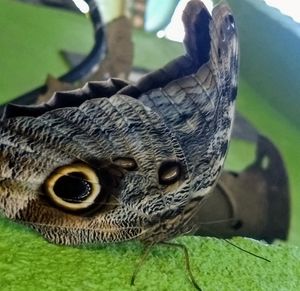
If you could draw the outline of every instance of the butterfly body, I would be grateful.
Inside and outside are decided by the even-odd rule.
[[[223,4],[216,7],[211,16],[201,1],[193,0],[188,5],[183,16],[186,32],[185,42],[187,54],[177,59],[162,69],[146,76],[135,85],[122,84],[121,88],[111,90],[109,94],[97,96],[90,94],[75,106],[55,105],[57,100],[40,109],[39,114],[25,114],[3,118],[0,127],[0,208],[7,217],[28,224],[54,243],[74,245],[99,242],[106,243],[136,239],[146,242],[164,241],[189,231],[195,203],[200,203],[213,187],[222,169],[229,142],[234,112],[234,104],[237,91],[238,53],[236,29],[230,10]],[[101,83],[102,92],[109,92],[107,83]]]

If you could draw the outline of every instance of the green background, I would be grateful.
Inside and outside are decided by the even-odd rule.
[[[263,133],[272,139],[282,152],[289,173],[292,198],[292,222],[289,243],[269,246],[262,243],[247,239],[238,238],[233,241],[238,245],[272,260],[270,264],[238,251],[222,241],[210,238],[189,237],[178,239],[190,249],[193,270],[196,277],[205,290],[300,290],[300,251],[296,245],[300,245],[300,198],[299,155],[300,133],[295,122],[270,102],[271,97],[265,98],[265,92],[277,94],[279,84],[263,81],[259,86],[255,86],[255,76],[259,81],[262,68],[258,67],[256,72],[251,71],[251,78],[246,65],[261,58],[260,52],[255,50],[247,50],[246,35],[241,42],[242,65],[241,78],[238,100],[238,109]],[[139,258],[142,250],[139,244],[135,243],[88,248],[75,248],[56,246],[48,243],[32,231],[1,218],[0,223],[0,290],[190,290],[191,286],[187,279],[181,254],[176,250],[158,246],[153,250],[138,276],[136,286],[131,289],[129,285],[130,277]],[[86,17],[70,13],[28,5],[9,0],[0,0],[0,101],[5,102],[43,83],[49,73],[57,77],[69,69],[57,51],[63,49],[87,53],[92,45],[92,29]],[[135,45],[135,55],[134,64],[151,69],[156,69],[183,52],[181,45],[158,39],[141,31],[135,31],[133,38]],[[225,167],[239,171],[254,158],[254,149],[242,142],[234,141],[231,146]],[[238,22],[243,20],[238,14]],[[287,100],[287,107],[291,106]],[[261,40],[262,47],[265,42]]]

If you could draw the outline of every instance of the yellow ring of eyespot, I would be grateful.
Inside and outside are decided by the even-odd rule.
[[[55,204],[65,209],[70,210],[78,210],[85,209],[91,206],[100,193],[101,187],[98,177],[92,169],[88,166],[84,164],[78,163],[79,164],[74,164],[61,167],[55,170],[45,182],[45,189],[48,195]],[[92,184],[91,191],[90,195],[84,201],[80,203],[74,203],[68,202],[64,200],[57,195],[54,190],[55,183],[63,176],[70,174],[71,173],[79,173],[85,176],[87,182],[89,182]]]

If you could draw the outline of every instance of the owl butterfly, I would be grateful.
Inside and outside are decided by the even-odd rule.
[[[161,69],[145,76],[134,85],[115,79],[104,82],[91,82],[81,89],[73,91],[56,93],[48,103],[38,106],[25,106],[8,105],[0,126],[0,209],[8,218],[29,225],[50,241],[58,244],[73,245],[99,242],[104,243],[137,240],[148,243],[167,241],[190,230],[190,220],[194,213],[194,209],[215,185],[225,159],[231,132],[237,88],[238,66],[238,41],[235,23],[230,9],[224,4],[216,5],[211,15],[200,0],[191,0],[186,7],[182,16],[186,33],[184,41],[186,54],[176,59]]]

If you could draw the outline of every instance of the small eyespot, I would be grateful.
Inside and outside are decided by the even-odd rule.
[[[53,203],[57,206],[70,211],[78,211],[86,209],[92,206],[101,193],[101,187],[99,179],[97,175],[93,169],[87,165],[79,163],[80,164],[73,164],[61,167],[57,169],[48,177],[43,186],[44,190]]]
[[[115,158],[111,161],[113,161],[114,165],[118,166],[124,169],[129,171],[133,171],[137,169],[137,165],[136,161],[132,158],[124,157],[117,157],[119,158]]]
[[[159,183],[163,185],[169,185],[173,184],[179,180],[181,178],[182,170],[180,163],[177,161],[166,161],[161,164],[159,169],[158,172],[159,179]]]

